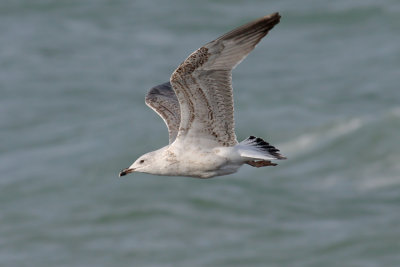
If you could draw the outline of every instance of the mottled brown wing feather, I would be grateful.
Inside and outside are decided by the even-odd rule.
[[[170,79],[171,84],[175,92],[180,105],[181,115],[181,119],[177,138],[189,138],[206,139],[210,146],[234,146],[237,142],[234,127],[232,86],[231,81],[231,71],[238,64],[253,50],[256,45],[280,20],[280,16],[277,12],[244,25],[225,34],[195,51],[175,70]]]
[[[175,139],[177,135],[179,127],[180,121],[180,110],[179,103],[174,91],[171,87],[170,81],[156,86],[150,89],[145,99],[146,104],[151,108],[163,119],[166,124],[168,128],[169,134],[169,143],[171,144]]]

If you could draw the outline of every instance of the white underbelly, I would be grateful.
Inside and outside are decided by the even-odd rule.
[[[210,178],[215,176],[224,175],[230,174],[236,172],[243,162],[241,161],[240,156],[235,154],[235,149],[233,148],[220,147],[220,148],[205,149],[197,148],[199,149],[193,148],[179,151],[179,155],[177,157],[179,164],[177,171],[179,175],[196,177],[203,178]]]

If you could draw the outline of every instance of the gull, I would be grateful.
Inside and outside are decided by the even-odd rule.
[[[280,154],[278,149],[266,142],[262,138],[251,136],[238,143],[234,128],[234,110],[232,80],[232,71],[255,47],[259,42],[280,20],[280,13],[274,13],[258,19],[235,29],[206,44],[191,54],[171,75],[170,81],[154,87],[146,95],[145,102],[151,108],[163,119],[167,126],[169,134],[169,144],[157,150],[142,155],[129,167],[122,170],[119,174],[120,177],[133,172],[139,172],[157,175],[182,176],[201,178],[208,178],[235,173],[244,163],[254,167],[275,166],[272,160],[281,160],[286,158]]]

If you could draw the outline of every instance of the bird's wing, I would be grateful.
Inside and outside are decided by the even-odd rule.
[[[180,121],[180,110],[179,103],[174,91],[171,87],[170,81],[156,86],[150,89],[145,99],[146,104],[151,108],[163,119],[166,124],[168,128],[169,136],[169,143],[171,144],[175,139],[177,135],[179,127]]]
[[[231,71],[237,65],[253,50],[256,45],[280,20],[280,16],[277,12],[244,25],[225,34],[195,51],[172,73],[170,80],[171,84],[175,92],[180,105],[181,117],[177,139],[193,138],[197,140],[205,140],[211,146],[234,146],[237,142],[234,127],[233,101],[231,77]]]

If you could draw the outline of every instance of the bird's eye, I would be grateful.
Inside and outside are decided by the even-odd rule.
[[[139,162],[140,164],[145,162],[143,161],[145,160],[140,160]]]

